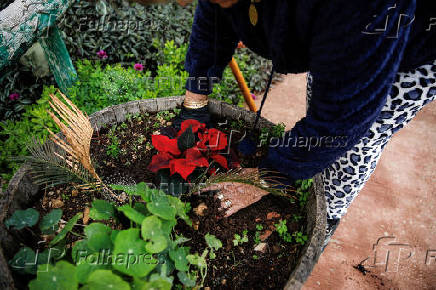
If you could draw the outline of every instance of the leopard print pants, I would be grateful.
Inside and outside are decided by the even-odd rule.
[[[411,71],[403,73],[398,73],[389,96],[380,114],[367,133],[355,146],[340,157],[332,164],[322,172],[327,208],[327,224],[325,244],[326,246],[337,226],[341,217],[346,214],[348,208],[368,180],[375,169],[384,148],[395,132],[396,132],[410,122],[419,110],[436,98],[436,60],[432,64],[428,64]],[[312,76],[308,73],[307,104],[310,105]]]

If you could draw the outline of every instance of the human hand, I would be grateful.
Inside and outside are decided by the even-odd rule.
[[[245,208],[258,201],[264,196],[269,194],[269,192],[258,187],[253,185],[244,183],[236,182],[219,182],[211,185],[201,190],[201,192],[218,191],[216,197],[221,200],[221,208],[225,210],[225,217],[228,217],[242,209]],[[255,178],[259,179],[259,174],[257,168],[247,168],[242,170],[237,174],[249,174]]]

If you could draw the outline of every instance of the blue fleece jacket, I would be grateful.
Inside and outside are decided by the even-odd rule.
[[[211,94],[209,83],[213,83],[215,78],[221,78],[224,69],[230,60],[239,40],[255,52],[264,57],[272,60],[275,71],[282,73],[299,73],[309,71],[313,75],[312,96],[308,112],[282,140],[271,145],[266,163],[293,179],[309,178],[321,171],[352,147],[365,135],[384,105],[389,94],[397,72],[410,70],[436,59],[436,22],[431,18],[436,16],[436,1],[396,0],[264,0],[255,4],[259,15],[259,22],[255,27],[250,23],[248,15],[250,0],[241,0],[231,8],[223,9],[209,1],[199,0],[195,16],[185,67],[191,77],[187,82],[187,89],[196,93]]]

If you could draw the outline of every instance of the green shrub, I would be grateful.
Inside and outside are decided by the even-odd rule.
[[[44,88],[44,91],[41,97],[35,105],[27,106],[20,121],[8,120],[0,123],[0,146],[2,149],[0,155],[0,166],[1,170],[0,174],[3,179],[9,180],[15,170],[18,169],[19,165],[16,161],[10,160],[11,157],[21,156],[25,156],[27,153],[26,145],[32,142],[32,138],[39,140],[44,140],[49,135],[46,127],[55,132],[57,130],[54,123],[46,112],[49,107],[48,101],[49,99],[49,94],[57,92],[55,88],[53,86]]]

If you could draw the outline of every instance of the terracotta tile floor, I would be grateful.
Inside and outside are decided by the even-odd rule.
[[[425,107],[410,124],[398,132],[386,147],[376,170],[347,213],[305,285],[304,289],[436,289],[436,107],[436,101]],[[289,130],[305,113],[306,76],[302,75],[286,75],[285,81],[276,85],[271,91],[263,112],[264,116],[275,122],[285,122]],[[353,267],[366,259],[363,265],[371,272],[364,275]]]

